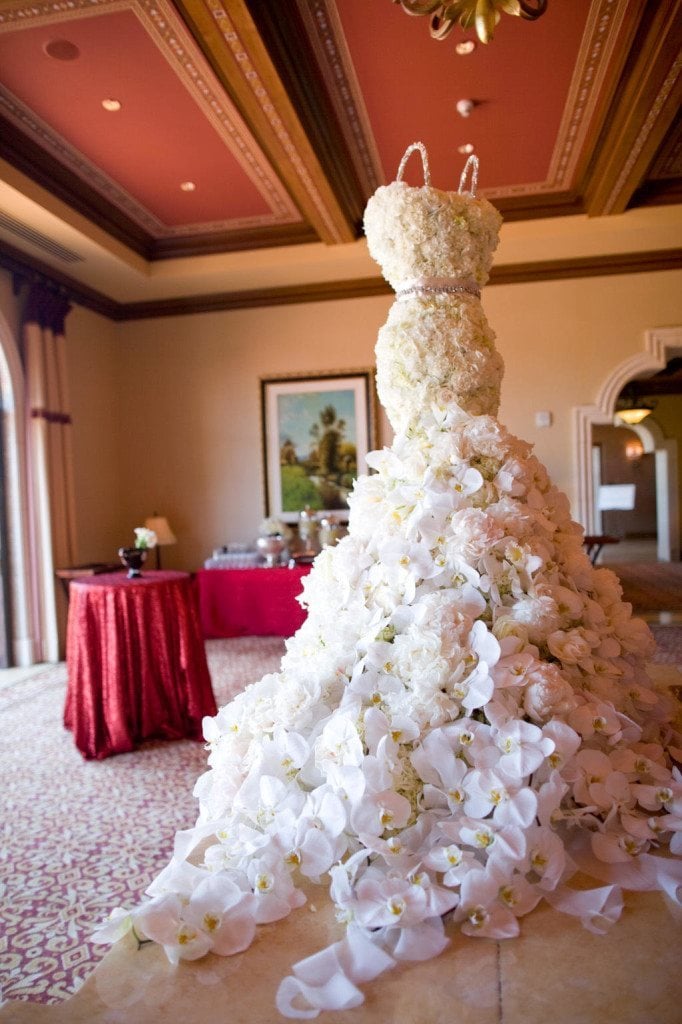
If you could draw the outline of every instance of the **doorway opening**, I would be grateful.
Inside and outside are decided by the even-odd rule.
[[[639,442],[642,450],[634,458],[653,457],[647,461],[653,468],[653,475],[644,504],[648,507],[649,524],[654,515],[656,540],[655,561],[680,561],[680,506],[677,437],[668,435],[673,431],[664,432],[654,416],[649,414],[640,424],[625,426],[615,414],[618,397],[628,383],[656,375],[663,378],[662,371],[670,361],[682,356],[682,327],[651,330],[645,333],[645,351],[627,360],[615,368],[601,387],[596,404],[577,407],[574,420],[578,476],[576,515],[588,534],[606,533],[604,513],[636,511],[622,506],[627,500],[626,491],[610,494],[621,506],[608,508],[608,496],[600,502],[600,488],[609,483],[634,485],[636,494],[638,478],[609,481],[603,478],[603,452],[598,430],[605,427],[632,432],[630,443]],[[616,529],[626,529],[623,523],[616,519]],[[636,517],[630,521],[632,532],[638,532],[631,524],[637,522]],[[650,524],[643,532],[652,530]],[[648,380],[647,388],[654,385]]]

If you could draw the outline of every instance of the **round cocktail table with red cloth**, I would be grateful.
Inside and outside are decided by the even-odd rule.
[[[141,577],[129,579],[122,572],[86,577],[71,581],[67,637],[68,682],[64,722],[73,732],[76,745],[85,757],[99,759],[134,749],[139,743],[151,739],[202,739],[202,719],[217,712],[206,660],[194,582],[188,573],[172,571],[145,571]]]

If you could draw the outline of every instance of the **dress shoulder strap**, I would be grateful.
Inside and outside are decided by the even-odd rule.
[[[473,154],[468,157],[460,178],[458,193],[476,197],[478,182],[479,161],[477,156]],[[416,142],[409,145],[400,162],[395,181],[402,181],[404,171],[407,163],[413,152],[418,151],[421,157],[423,170],[424,184],[430,187],[431,181],[427,147],[421,142]],[[470,173],[471,179],[470,187],[467,189],[467,179]]]
[[[424,183],[427,187],[431,185],[428,155],[425,145],[421,142],[415,142],[410,145],[405,152],[401,160],[396,177],[396,181],[401,181],[405,167],[409,158],[414,151],[419,151],[422,161],[424,179]]]
[[[458,192],[461,194],[469,194],[473,199],[476,195],[478,181],[479,160],[477,156],[473,154],[468,157],[460,178]],[[467,191],[466,186],[467,175],[471,169],[471,187]]]

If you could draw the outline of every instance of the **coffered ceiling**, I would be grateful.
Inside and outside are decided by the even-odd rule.
[[[47,272],[79,301],[116,319],[194,309],[297,299],[303,287],[313,297],[379,291],[384,287],[361,239],[362,211],[376,186],[393,178],[405,146],[419,138],[429,149],[434,185],[455,188],[469,147],[480,159],[480,190],[501,209],[513,240],[538,246],[541,224],[567,222],[551,233],[571,237],[570,219],[588,233],[593,217],[627,222],[633,242],[617,241],[590,254],[592,261],[617,256],[608,273],[641,257],[655,265],[679,265],[679,252],[665,230],[679,220],[682,173],[680,150],[680,0],[549,0],[546,13],[533,23],[504,15],[487,46],[457,28],[442,42],[431,38],[427,18],[413,17],[388,0],[0,0],[0,260],[10,270]],[[664,241],[643,252],[636,240],[639,224]],[[406,177],[417,184],[421,172],[416,160]],[[457,53],[466,39],[475,43],[471,53]],[[470,101],[468,117],[457,112],[461,100]]]

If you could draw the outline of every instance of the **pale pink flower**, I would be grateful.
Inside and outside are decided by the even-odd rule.
[[[523,696],[523,707],[530,718],[537,723],[544,723],[556,716],[565,716],[576,704],[573,689],[554,663],[535,663],[525,679],[527,683]]]
[[[589,739],[595,736],[602,737],[609,742],[614,743],[619,739],[622,733],[622,722],[612,705],[600,701],[595,702],[588,702],[576,708],[569,714],[568,721],[571,727],[585,739]]]

